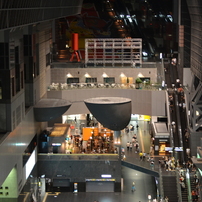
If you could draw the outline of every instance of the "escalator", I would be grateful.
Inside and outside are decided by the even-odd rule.
[[[173,175],[169,176],[164,176],[162,177],[163,183],[164,194],[165,198],[167,196],[169,198],[169,202],[177,202],[178,200],[177,185],[176,177],[175,175],[171,176]]]
[[[172,147],[174,148],[172,156],[179,160],[180,165],[183,166],[184,162],[187,162],[188,158],[186,154],[186,150],[189,146],[189,142],[187,140],[184,135],[187,128],[187,118],[186,113],[184,96],[183,89],[178,78],[177,66],[170,64],[165,64],[165,81],[167,85],[168,90],[168,94],[170,106],[170,111],[168,112],[170,116],[171,134],[170,142]],[[181,200],[184,202],[188,201],[188,185],[186,184],[185,188],[181,190]],[[165,182],[163,180],[164,193],[165,195],[170,193],[166,193],[166,184],[166,179],[163,179]],[[176,184],[179,183],[176,180]],[[176,185],[170,185],[170,187]],[[171,201],[175,201],[174,199]]]

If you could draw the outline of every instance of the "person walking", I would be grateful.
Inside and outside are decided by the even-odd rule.
[[[127,151],[129,151],[130,146],[130,142],[127,142],[126,147],[127,147]]]
[[[143,154],[141,150],[139,153],[139,157],[142,162],[143,156]]]
[[[139,144],[137,140],[135,144],[136,152],[136,153],[139,152]]]
[[[132,187],[131,191],[134,192],[136,190],[135,186],[135,182],[132,183]]]
[[[169,198],[166,196],[164,200],[165,202],[169,202]]]
[[[130,142],[130,146],[128,147],[130,147],[130,151],[132,151],[133,146],[132,142]]]

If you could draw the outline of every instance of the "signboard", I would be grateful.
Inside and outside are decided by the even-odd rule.
[[[175,151],[183,151],[183,147],[175,147]]]

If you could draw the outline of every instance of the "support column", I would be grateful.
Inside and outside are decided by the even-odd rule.
[[[121,141],[120,137],[121,135],[121,131],[114,131],[114,145],[117,149],[118,151],[118,155],[120,162],[121,160]]]

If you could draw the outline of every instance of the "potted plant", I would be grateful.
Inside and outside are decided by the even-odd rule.
[[[140,85],[142,82],[143,81],[139,78],[137,78],[136,81],[136,89],[140,89],[141,86]]]

